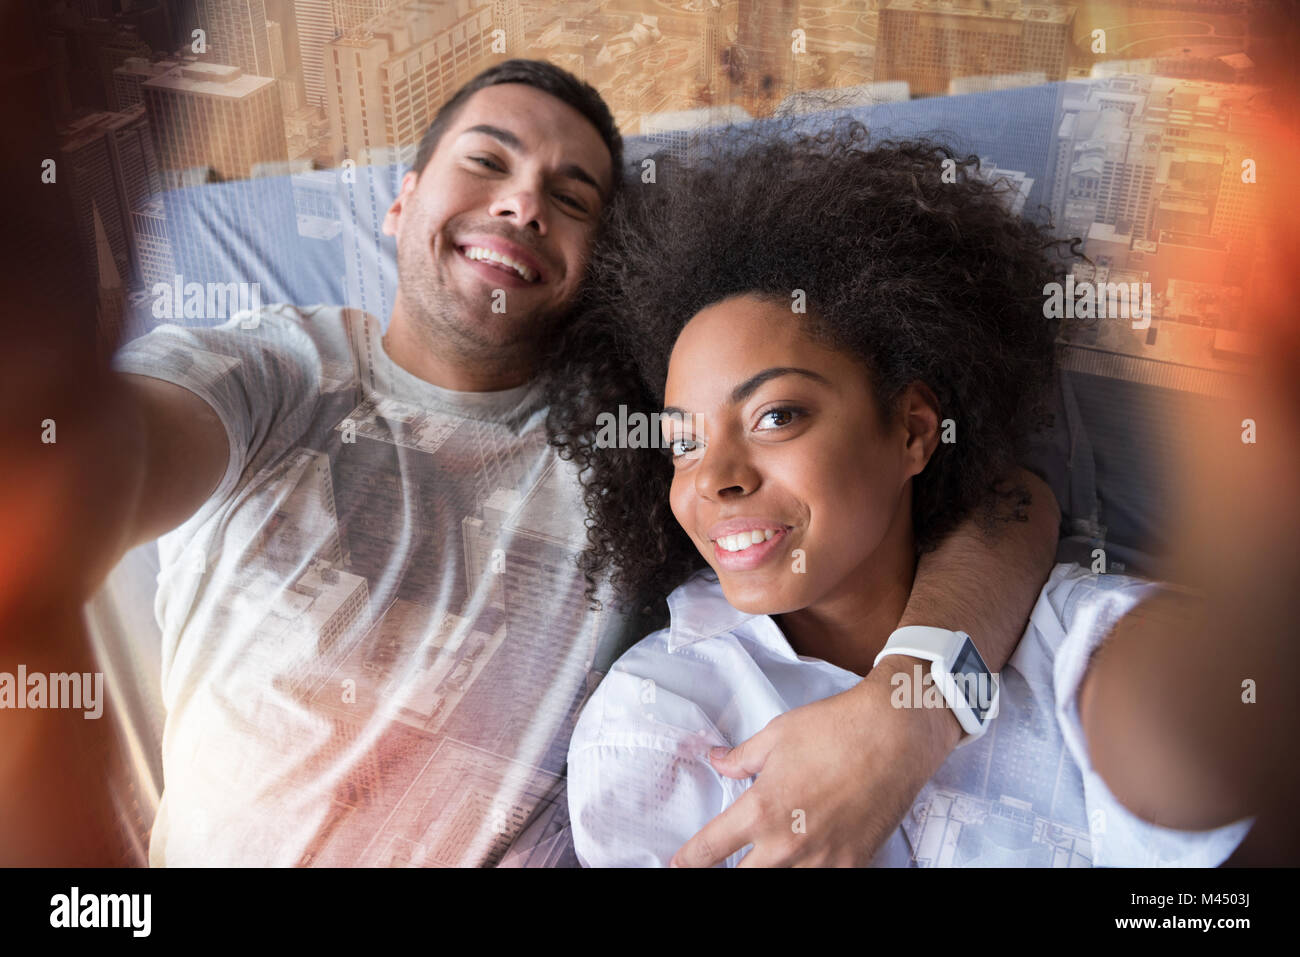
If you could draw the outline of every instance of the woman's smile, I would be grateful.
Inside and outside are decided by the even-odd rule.
[[[738,519],[723,523],[719,526],[736,525],[735,530],[710,533],[710,540],[714,547],[714,562],[720,567],[729,571],[744,571],[756,568],[784,552],[790,529],[785,525],[767,520]]]

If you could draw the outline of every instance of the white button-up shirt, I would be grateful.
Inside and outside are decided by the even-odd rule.
[[[1002,672],[999,713],[983,737],[955,751],[921,791],[902,823],[876,855],[872,866],[1217,866],[1232,853],[1254,822],[1245,820],[1205,832],[1180,832],[1144,822],[1122,807],[1091,767],[1076,698],[1090,655],[1115,623],[1154,587],[1149,583],[1061,564],[1055,567],[1038,599],[1019,647]],[[741,613],[727,602],[714,576],[706,569],[669,595],[670,626],[643,639],[616,662],[583,710],[572,737],[568,757],[568,797],[576,854],[585,866],[664,866],[681,846],[753,784],[719,775],[707,760],[711,746],[736,747],[786,710],[845,691],[862,679],[858,675],[818,659],[797,655],[771,616]],[[735,867],[745,850],[725,862]]]

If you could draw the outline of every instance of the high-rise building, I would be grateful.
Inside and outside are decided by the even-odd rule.
[[[744,106],[755,115],[765,114],[794,89],[794,31],[798,26],[799,0],[777,0],[773,2],[754,0],[741,0],[739,5],[736,44],[732,52],[737,66],[739,92]]]
[[[491,53],[492,8],[490,2],[470,7],[464,2],[418,0],[371,21],[363,33],[343,36],[327,45],[326,78],[334,157],[365,162],[375,149],[399,148],[401,160],[408,160],[437,110],[459,86],[501,55]]]
[[[174,263],[167,227],[164,203],[160,198],[151,198],[130,212],[135,253],[138,266],[140,282],[145,289],[152,289],[156,283],[171,284],[175,273]]]
[[[877,82],[900,80],[909,83],[913,95],[942,95],[947,93],[954,78],[1042,73],[1050,82],[1066,79],[1075,8],[1010,0],[892,0],[879,11],[875,78]]]
[[[144,109],[138,106],[123,113],[99,112],[79,118],[63,130],[59,166],[68,178],[84,263],[94,265],[101,256],[101,244],[110,250],[118,276],[138,279],[139,269],[133,255],[131,211],[158,191],[160,186],[158,166]]]
[[[93,229],[96,255],[97,289],[97,329],[98,347],[101,354],[109,354],[120,341],[125,307],[125,290],[110,248],[97,207],[92,207]]]
[[[287,160],[287,156],[280,99],[273,78],[245,74],[239,67],[190,61],[143,82],[142,89],[158,149],[159,166],[166,174],[201,167],[210,167],[221,179],[237,179],[249,176],[254,165]]]
[[[525,35],[521,0],[493,0],[493,20],[494,28],[501,29],[505,32],[505,52],[509,57],[523,56],[527,47]]]
[[[395,4],[395,0],[331,0],[335,25],[340,33],[351,33],[359,30]]]
[[[273,21],[268,21],[266,25],[270,57],[271,71],[268,75],[277,78],[281,77],[286,71],[283,40],[283,31],[280,23]]]
[[[298,48],[306,102],[312,107],[324,107],[326,100],[326,90],[324,80],[324,52],[326,45],[338,35],[332,0],[294,0],[294,12],[297,26]]]
[[[1108,224],[1139,239],[1147,239],[1152,227],[1154,183],[1161,165],[1160,138],[1140,129],[1130,129],[1127,115],[1119,109],[1091,109],[1065,113],[1058,130],[1055,168],[1053,178],[1052,209],[1062,235],[1086,237],[1093,223]]]
[[[265,77],[274,76],[264,0],[198,0],[198,26],[206,32],[207,56],[213,63],[236,65],[247,74]]]
[[[123,105],[116,102],[113,93],[113,71],[130,57],[148,57],[152,50],[133,27],[103,19],[85,19],[65,11],[51,13],[50,32],[47,42],[51,57],[58,71],[56,97],[62,109],[77,107],[120,109]]]
[[[176,60],[165,60],[153,62],[143,57],[133,57],[127,59],[113,71],[113,96],[119,110],[125,110],[144,103],[144,97],[141,87],[146,80],[159,76],[180,65]]]

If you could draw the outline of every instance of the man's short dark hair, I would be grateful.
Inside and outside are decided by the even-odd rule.
[[[622,177],[623,151],[622,139],[609,109],[597,90],[565,70],[546,61],[523,59],[511,59],[484,70],[461,87],[438,111],[420,142],[413,168],[417,174],[422,173],[445,131],[469,97],[478,91],[491,86],[510,83],[523,84],[550,94],[575,109],[595,127],[610,153],[612,178],[611,193],[617,190]]]

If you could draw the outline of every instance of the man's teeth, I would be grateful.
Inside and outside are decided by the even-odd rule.
[[[471,260],[496,262],[511,267],[528,282],[536,281],[538,273],[526,265],[488,248],[470,246],[465,248],[464,255]]]
[[[753,545],[769,540],[776,534],[776,530],[770,529],[755,530],[728,535],[715,540],[718,547],[731,552],[741,551]]]

